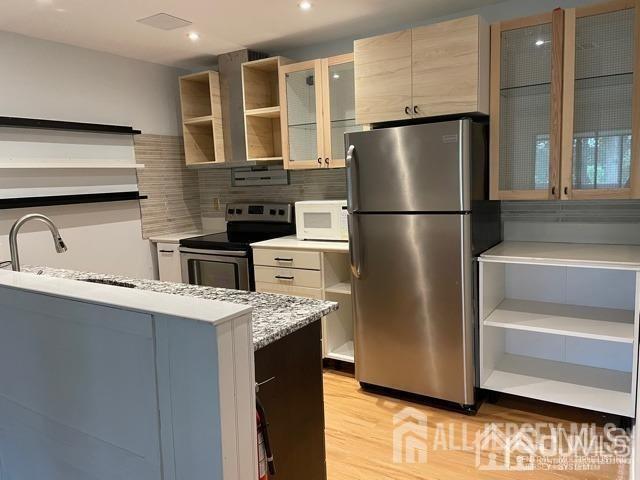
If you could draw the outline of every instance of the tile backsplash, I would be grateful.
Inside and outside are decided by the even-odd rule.
[[[135,152],[136,162],[146,165],[144,169],[138,171],[138,182],[140,193],[149,197],[140,201],[143,239],[158,234],[201,230],[201,218],[197,172],[186,168],[185,164],[182,137],[143,134],[135,136]]]
[[[225,211],[224,207],[227,203],[259,201],[292,202],[304,200],[333,199],[346,199],[346,169],[290,170],[290,185],[237,187],[232,185],[231,178],[231,171],[226,169],[199,170],[200,196],[200,207],[203,217],[223,217]]]

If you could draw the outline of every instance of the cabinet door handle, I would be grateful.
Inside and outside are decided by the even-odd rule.
[[[554,195],[555,197],[556,188],[555,186],[552,186],[551,192],[553,197]]]
[[[318,157],[317,161],[320,166],[322,163],[322,157]]]
[[[568,195],[568,187],[565,186],[564,189],[564,194],[567,195]]]
[[[330,161],[331,160],[327,157],[326,159],[325,157],[325,161],[324,159],[326,165],[328,166]]]
[[[276,257],[275,256],[274,261],[283,262],[293,262],[293,258],[286,258],[280,257]]]
[[[405,114],[410,115],[411,113],[410,107],[408,106],[406,106],[405,109]]]
[[[294,280],[294,276],[288,276],[276,275],[275,277],[276,279],[285,280]]]
[[[162,249],[158,251],[161,253],[174,253],[174,250],[166,250]]]
[[[414,114],[418,114],[419,113],[418,108],[417,106],[414,106],[413,109]]]

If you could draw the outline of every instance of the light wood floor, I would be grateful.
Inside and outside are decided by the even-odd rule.
[[[596,471],[572,471],[495,472],[479,471],[475,466],[475,453],[471,451],[428,451],[426,464],[394,463],[392,445],[393,415],[409,405],[427,415],[427,424],[429,439],[433,437],[438,422],[452,422],[456,444],[460,444],[463,433],[462,423],[467,423],[467,438],[473,439],[476,431],[484,428],[485,422],[510,422],[523,423],[550,422],[554,424],[573,421],[592,421],[584,418],[550,417],[498,404],[483,404],[476,416],[469,416],[364,392],[352,376],[326,371],[324,375],[326,439],[328,480],[372,480],[383,479],[404,480],[527,479],[543,480],[582,479],[610,479],[623,480],[629,478],[627,465],[607,465]]]

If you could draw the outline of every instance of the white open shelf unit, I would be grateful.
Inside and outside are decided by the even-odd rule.
[[[638,352],[638,319],[640,315],[640,247],[534,243],[524,242],[505,242],[480,257],[480,388],[629,417],[635,417]]]
[[[324,296],[326,300],[334,301],[339,303],[339,309],[323,319],[323,345],[325,358],[347,362],[354,363],[354,336],[352,310],[350,265],[348,253],[323,252]]]

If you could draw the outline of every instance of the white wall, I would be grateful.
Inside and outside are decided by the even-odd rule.
[[[23,226],[18,239],[21,265],[39,265],[102,273],[120,274],[140,278],[154,278],[154,266],[151,243],[142,237],[139,207],[137,201],[43,207],[28,209],[0,210],[0,260],[9,259],[8,233],[15,219],[29,212],[39,212],[51,217],[59,228],[64,241],[67,245],[68,251],[62,254],[56,254],[49,230],[39,222],[31,222]]]
[[[177,78],[182,72],[177,69],[67,45],[40,40],[7,32],[0,32],[0,63],[2,70],[0,77],[0,116],[30,117],[96,123],[130,125],[146,133],[166,135],[181,135]]]
[[[45,41],[6,32],[0,32],[0,116],[30,117],[83,122],[130,125],[144,133],[180,136],[178,78],[183,72],[177,69],[62,44]],[[37,211],[51,216],[60,229],[70,250],[61,256],[55,253],[47,230],[38,224],[26,227],[21,239],[22,264],[37,264],[149,278],[154,278],[154,263],[149,242],[142,239],[139,204],[135,200],[117,203],[93,204],[10,210],[0,210],[0,260],[9,259],[7,234],[13,221],[24,214]]]

